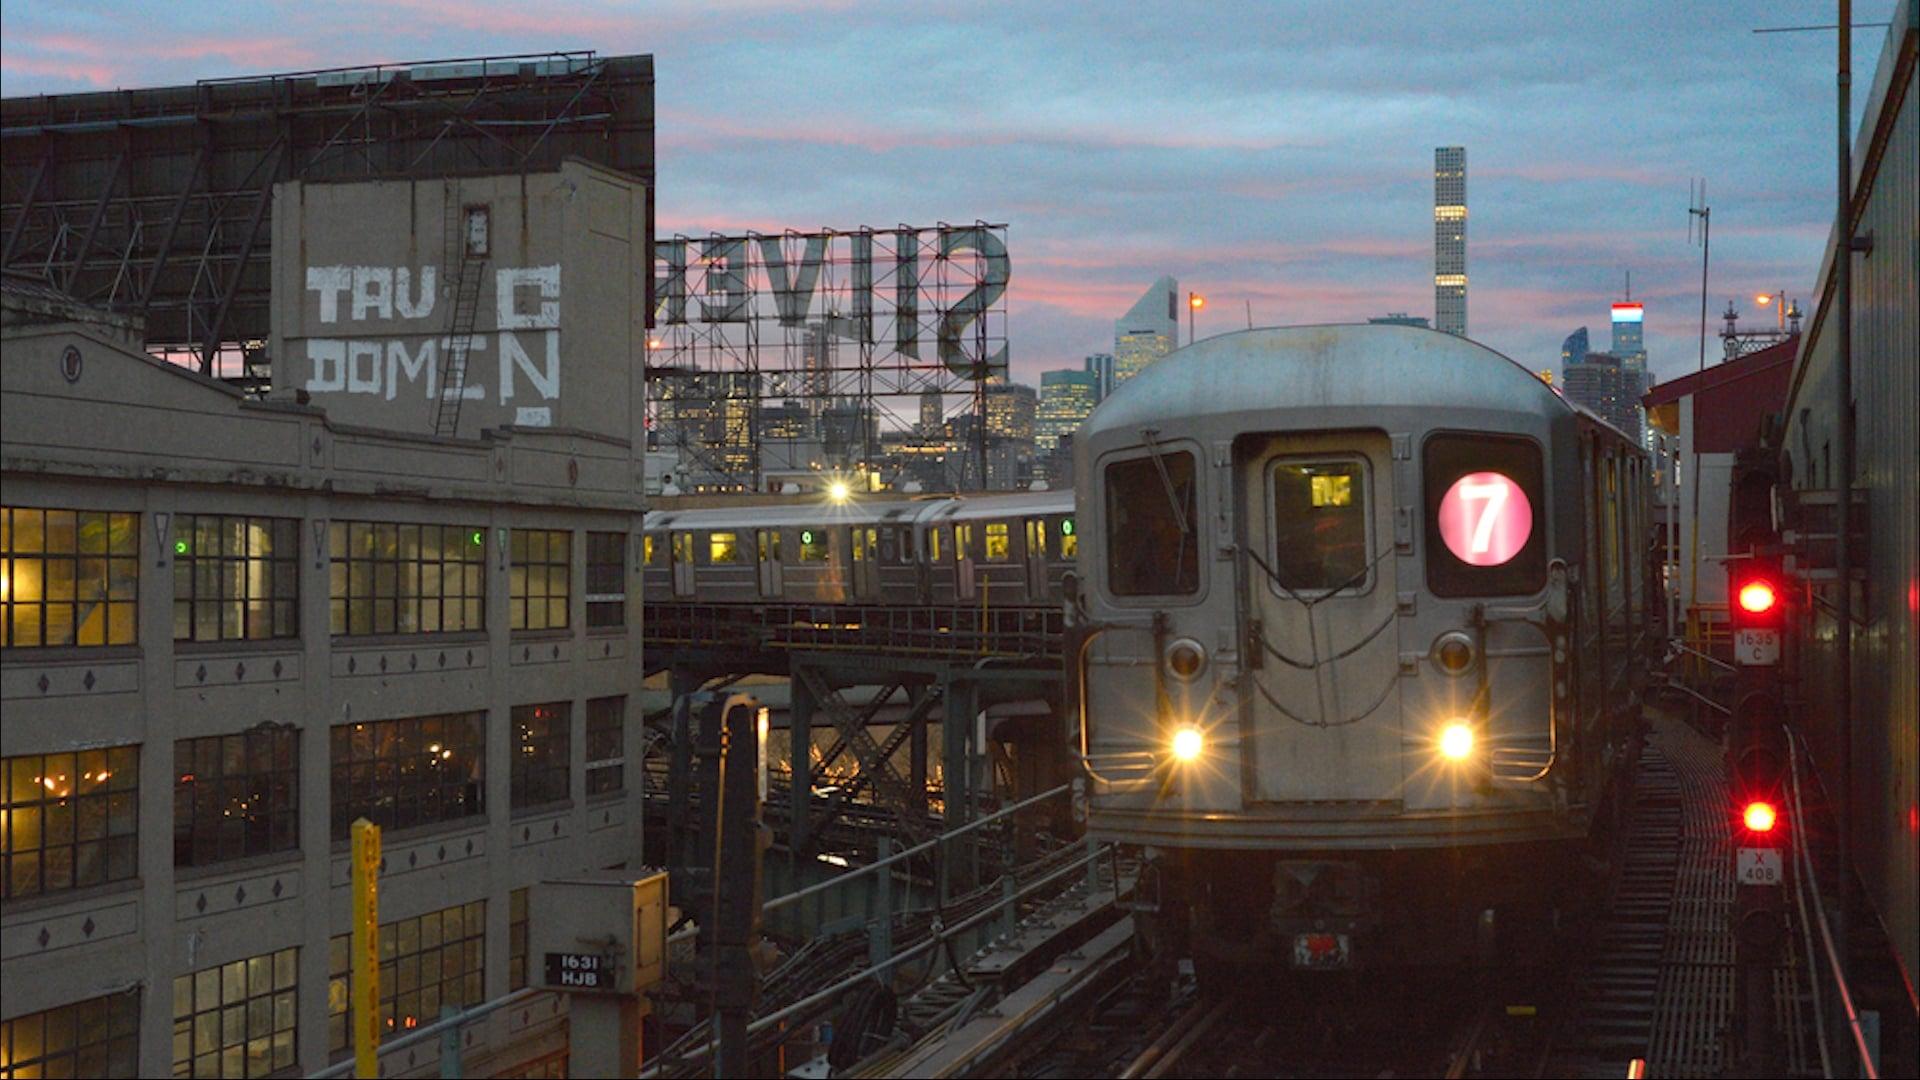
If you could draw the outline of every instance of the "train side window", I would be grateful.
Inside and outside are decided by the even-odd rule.
[[[899,528],[891,526],[881,527],[879,541],[879,554],[882,562],[889,563],[899,561]]]
[[[781,561],[781,532],[777,529],[763,529],[757,531],[757,552],[759,560],[764,563],[768,562],[777,563]]]
[[[643,561],[646,566],[657,566],[655,534],[647,533],[643,535]]]
[[[816,563],[827,562],[831,555],[830,534],[828,530],[823,528],[807,528],[800,531],[799,563]]]
[[[929,563],[938,563],[942,556],[942,552],[944,527],[936,527],[929,530],[928,535],[928,547]]]
[[[1351,459],[1328,461],[1275,460],[1269,470],[1273,576],[1277,585],[1290,592],[1365,591],[1370,585],[1372,555],[1368,517],[1369,495],[1365,462]]]
[[[675,532],[672,539],[673,545],[672,557],[674,562],[691,565],[694,561],[694,534],[690,532]]]
[[[898,562],[902,564],[913,564],[915,560],[915,539],[913,531],[910,527],[901,527],[897,530],[899,539]]]
[[[995,563],[1007,562],[1010,558],[1010,526],[1004,522],[987,523],[984,530],[985,546],[985,561]]]
[[[1190,595],[1198,592],[1199,577],[1194,455],[1188,451],[1162,452],[1109,464],[1104,473],[1107,540],[1107,573],[1109,590],[1120,596]]]
[[[1030,559],[1047,557],[1049,553],[1047,520],[1043,518],[1029,518],[1026,522],[1026,539],[1027,547],[1026,556]]]
[[[711,532],[708,537],[709,563],[716,565],[729,565],[738,564],[744,561],[736,532]]]
[[[1485,596],[1533,594],[1545,586],[1547,509],[1543,481],[1544,470],[1541,449],[1532,439],[1483,433],[1452,433],[1432,435],[1425,444],[1423,470],[1428,588],[1438,596]]]
[[[956,561],[976,554],[973,542],[973,530],[971,524],[955,524],[954,529],[954,548]]]

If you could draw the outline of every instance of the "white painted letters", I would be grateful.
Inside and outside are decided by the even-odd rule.
[[[308,267],[306,273],[306,290],[319,292],[319,320],[324,324],[338,322],[339,296],[351,287],[352,281],[351,269],[343,266],[327,266],[323,267]]]
[[[497,326],[502,330],[521,329],[558,329],[559,322],[560,267],[555,264],[538,267],[504,268],[496,271]],[[537,287],[539,299],[535,312],[521,312],[517,292],[520,287]]]
[[[357,267],[353,269],[352,317],[354,321],[363,321],[371,315],[389,321],[393,316],[392,303],[393,269],[385,267]]]
[[[310,393],[341,391],[346,389],[345,360],[345,343],[336,339],[316,339],[306,341],[308,357],[313,366],[313,373],[304,387]]]

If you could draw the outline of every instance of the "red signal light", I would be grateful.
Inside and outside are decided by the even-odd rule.
[[[1767,833],[1773,830],[1777,822],[1777,812],[1772,804],[1763,800],[1755,800],[1747,804],[1742,815],[1743,824],[1752,833]]]
[[[1739,587],[1737,597],[1739,606],[1749,614],[1760,615],[1770,612],[1777,604],[1778,598],[1773,585],[1763,580],[1753,580]]]

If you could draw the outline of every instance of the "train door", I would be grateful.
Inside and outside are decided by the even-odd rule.
[[[779,598],[783,591],[783,572],[781,560],[781,540],[780,529],[756,529],[756,549],[758,564],[758,580],[761,597],[766,598]]]
[[[954,549],[957,596],[963,602],[971,602],[976,596],[976,563],[973,533],[975,529],[971,523],[956,523],[954,527]]]
[[[694,596],[694,563],[695,541],[694,533],[685,530],[672,533],[671,571],[674,597],[687,598]]]
[[[1025,554],[1027,569],[1027,589],[1029,598],[1034,601],[1042,601],[1047,597],[1049,582],[1049,550],[1047,521],[1043,518],[1028,518],[1025,524]]]
[[[1389,440],[1382,432],[1278,435],[1252,447],[1238,468],[1242,529],[1248,554],[1246,610],[1257,621],[1262,663],[1249,675],[1258,686],[1251,705],[1257,717],[1253,800],[1278,802],[1330,800],[1389,801],[1400,797],[1404,772],[1396,620],[1396,568],[1393,553],[1394,473]]]
[[[875,601],[880,597],[879,578],[880,565],[878,547],[878,531],[876,527],[856,525],[850,528],[853,595],[856,601]]]

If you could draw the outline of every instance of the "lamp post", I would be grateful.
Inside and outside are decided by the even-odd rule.
[[[1205,306],[1205,297],[1195,292],[1189,291],[1189,345],[1193,344],[1195,339],[1195,315],[1199,309]]]
[[[1785,322],[1787,305],[1784,290],[1778,290],[1772,293],[1755,295],[1755,303],[1763,308],[1773,303],[1776,309],[1778,327],[1783,333],[1786,328]]]

